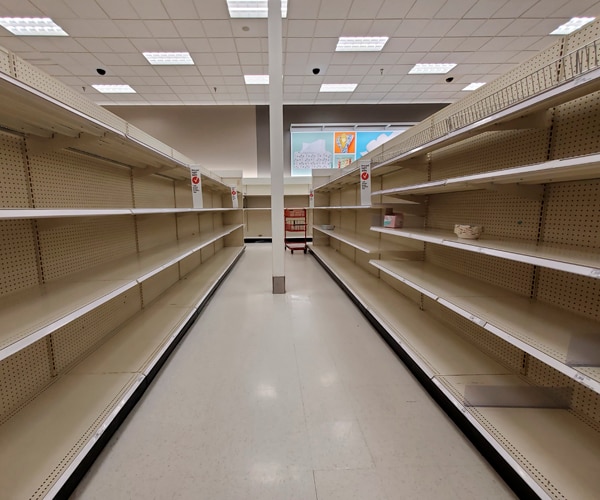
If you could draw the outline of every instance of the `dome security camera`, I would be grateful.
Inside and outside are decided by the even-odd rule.
[[[448,83],[451,83],[454,79],[453,77],[449,77],[444,80]]]
[[[106,74],[106,70],[102,68],[97,68],[96,70],[99,75],[104,76]]]
[[[312,69],[312,72],[314,75],[318,75],[320,72],[320,68],[317,67]]]

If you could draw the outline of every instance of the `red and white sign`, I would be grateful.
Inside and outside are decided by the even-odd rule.
[[[310,208],[314,208],[314,190],[312,189],[310,189],[309,196],[309,206]]]
[[[235,186],[231,186],[232,208],[238,208],[239,204],[238,203],[238,194],[237,189]]]
[[[191,179],[191,184],[192,194],[193,208],[203,208],[203,200],[202,193],[201,176],[200,169],[196,167],[190,167]]]
[[[361,204],[363,206],[371,206],[371,190],[370,167],[370,160],[360,161],[360,182]]]

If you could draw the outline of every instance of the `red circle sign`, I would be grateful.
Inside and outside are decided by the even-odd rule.
[[[232,196],[236,196],[237,194],[238,193],[234,190],[231,191]]]
[[[192,183],[195,184],[199,184],[200,180],[200,178],[196,176],[192,177]]]
[[[369,174],[367,172],[363,172],[361,175],[362,180],[367,180],[369,178]]]

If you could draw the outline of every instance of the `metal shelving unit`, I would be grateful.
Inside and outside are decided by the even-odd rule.
[[[336,225],[334,231],[323,231],[309,249],[381,328],[385,338],[428,384],[427,386],[475,430],[513,471],[508,477],[542,498],[595,498],[600,485],[597,473],[600,467],[600,243],[600,179],[598,135],[600,128],[600,22],[564,38],[494,82],[490,82],[461,101],[447,107],[370,153],[373,186],[371,211],[358,209],[358,181],[352,183],[355,165],[348,167],[348,175],[315,188],[315,228],[322,224]],[[384,228],[377,218],[386,213],[399,213],[425,216],[425,227]],[[484,232],[479,240],[459,239],[452,231],[455,223],[483,224]],[[378,257],[368,252],[381,246],[400,252]],[[372,210],[394,201],[405,202],[392,208]]]
[[[243,251],[243,210],[233,208],[229,186],[218,176],[203,168],[199,168],[204,208],[193,208],[190,160],[93,103],[9,53],[0,51],[0,234],[0,321],[3,326],[0,336],[0,450],[0,488],[6,498],[49,498],[67,494],[90,453],[96,452],[141,395],[160,366]]]

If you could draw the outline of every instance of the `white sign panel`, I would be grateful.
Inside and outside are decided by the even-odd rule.
[[[314,208],[314,190],[312,189],[310,189],[309,196],[309,206],[310,208]]]
[[[360,181],[361,203],[362,206],[371,206],[371,181],[370,164],[370,160],[366,161],[360,161]]]
[[[193,208],[203,208],[203,200],[201,178],[200,169],[198,168],[191,167],[190,171],[191,173],[191,186],[192,192]]]
[[[238,194],[236,186],[231,186],[232,208],[238,208]]]

